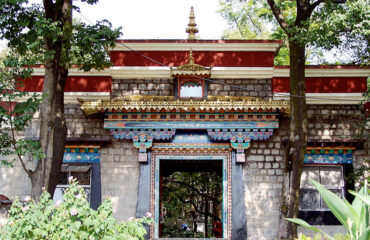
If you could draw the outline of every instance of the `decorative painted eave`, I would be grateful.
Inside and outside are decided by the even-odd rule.
[[[204,100],[184,100],[176,99],[172,96],[128,96],[115,99],[94,101],[90,102],[81,102],[81,109],[88,115],[100,112],[114,112],[127,111],[129,112],[134,111],[149,112],[174,111],[178,112],[182,111],[189,112],[189,111],[204,112],[210,111],[221,112],[239,111],[246,112],[289,112],[289,101],[266,101],[255,98],[248,97],[214,96],[210,96]]]

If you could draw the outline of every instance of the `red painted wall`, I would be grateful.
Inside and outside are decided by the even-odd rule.
[[[217,52],[211,51],[193,51],[194,63],[209,67],[273,67],[274,53],[272,52],[262,52],[257,51],[253,52],[243,52],[221,51]],[[162,63],[166,66],[175,67],[188,63],[189,55],[189,51],[139,51],[135,52],[119,51],[112,51],[110,54],[114,66],[163,66],[140,55],[141,54]]]
[[[111,92],[112,87],[112,78],[109,76],[69,76],[67,80],[65,88],[65,92]],[[20,90],[24,91],[33,92],[41,92],[43,89],[43,84],[44,76],[31,76],[33,77],[24,81],[22,88],[20,86]]]
[[[359,93],[366,92],[367,88],[366,77],[306,77],[306,92],[309,93]],[[289,77],[273,77],[272,82],[272,92],[281,92],[285,93],[290,91],[289,81]]]

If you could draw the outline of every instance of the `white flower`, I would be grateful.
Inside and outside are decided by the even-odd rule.
[[[28,211],[29,210],[29,206],[25,206],[22,210],[24,212]]]
[[[30,196],[26,196],[25,199],[26,203],[27,202],[31,200],[31,197]]]
[[[56,204],[55,205],[57,208],[62,202],[62,200],[57,200]]]
[[[83,195],[80,194],[76,195],[76,197],[77,199],[81,199],[83,197],[81,196]]]
[[[145,214],[146,217],[151,218],[152,217],[152,213],[148,212]]]
[[[130,217],[129,219],[128,217],[128,221],[130,221],[134,220],[134,217]]]
[[[71,216],[73,216],[77,215],[78,212],[77,211],[75,208],[72,208],[70,211]]]
[[[71,182],[73,180],[73,176],[69,176],[71,177],[68,177],[68,181]]]

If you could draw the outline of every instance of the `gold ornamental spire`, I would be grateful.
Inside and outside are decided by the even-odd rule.
[[[193,6],[191,6],[191,9],[189,19],[190,19],[189,22],[187,29],[186,27],[186,32],[189,34],[188,37],[189,40],[195,40],[195,34],[198,33],[198,28],[196,26],[198,25],[195,22],[195,18]]]

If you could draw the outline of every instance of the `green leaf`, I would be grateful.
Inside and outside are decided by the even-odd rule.
[[[321,230],[314,227],[309,224],[305,221],[301,219],[297,218],[285,218],[285,219],[294,223],[302,226],[310,230],[321,233],[322,234],[327,238],[330,240],[334,240],[334,238],[330,236],[326,233]]]
[[[353,226],[355,222],[359,217],[354,214],[356,212],[350,204],[347,204],[340,198],[332,192],[326,189],[319,183],[313,180],[310,180],[312,184],[316,187],[325,203],[332,212],[334,215],[348,231],[352,232],[353,235],[355,235],[354,230],[357,226]],[[348,219],[349,220],[353,223],[351,228],[349,225]]]
[[[359,193],[349,190],[350,193],[358,198],[365,203],[370,206],[370,196],[362,193]]]
[[[357,240],[369,240],[370,238],[370,227],[368,227],[359,237]]]

